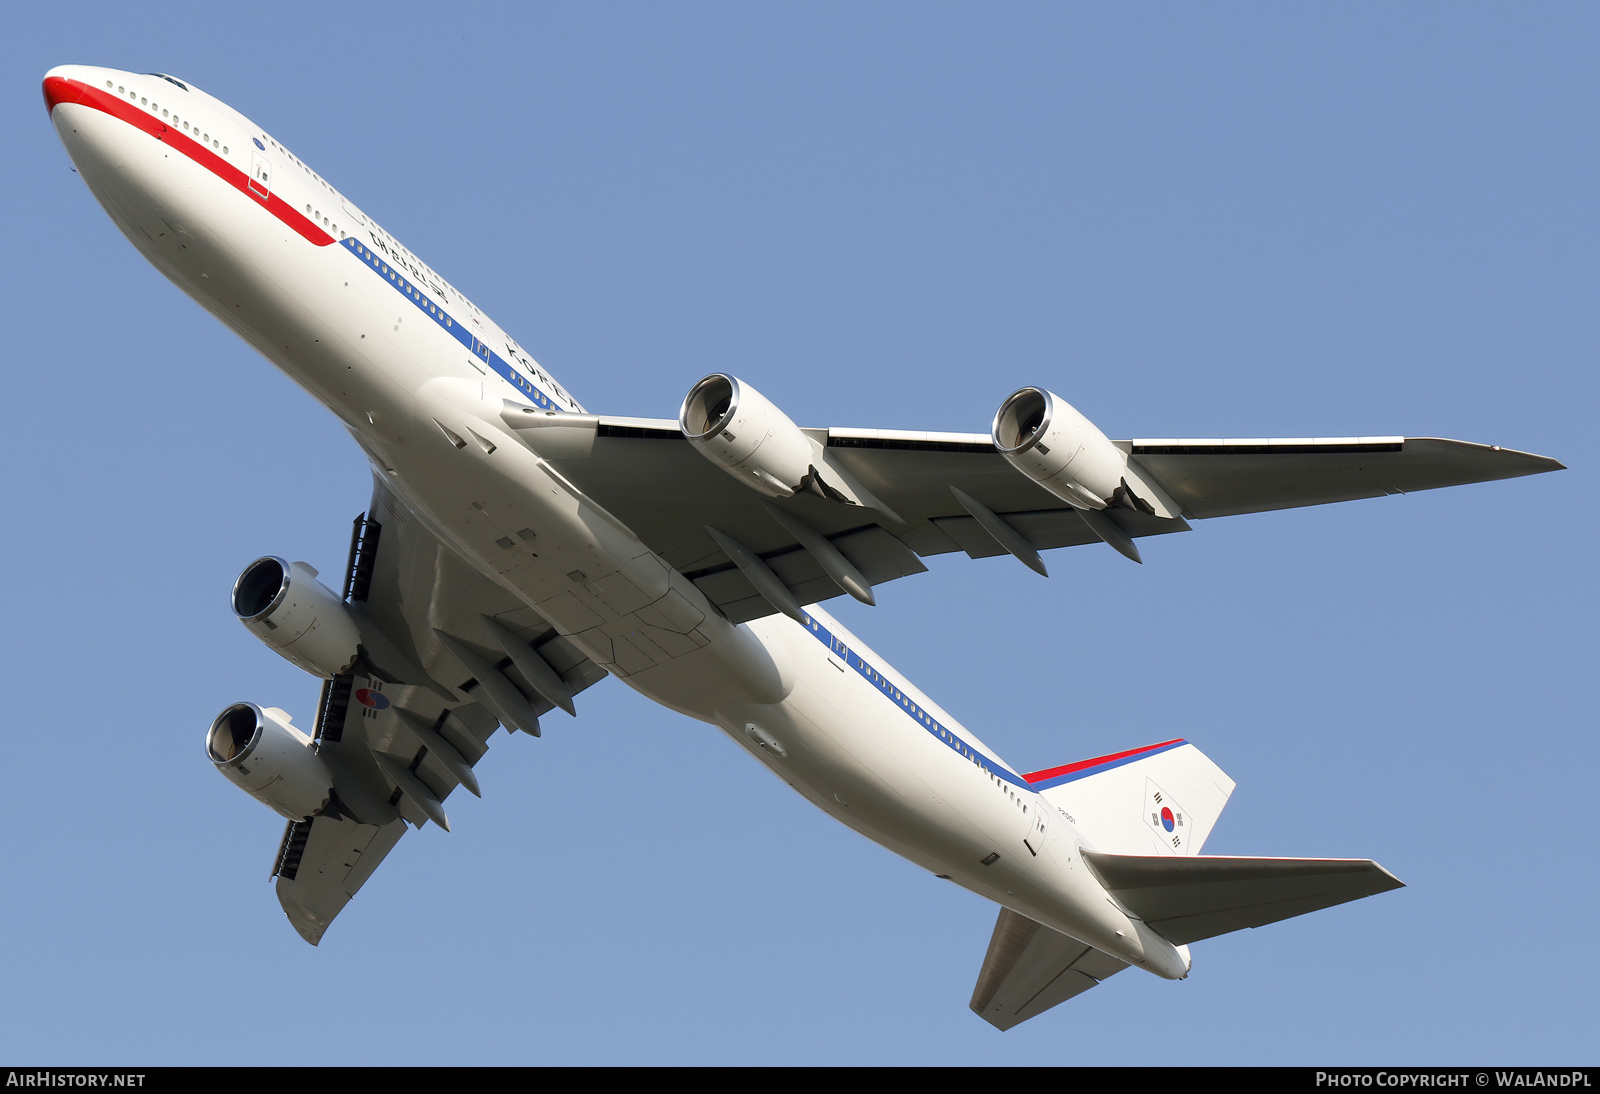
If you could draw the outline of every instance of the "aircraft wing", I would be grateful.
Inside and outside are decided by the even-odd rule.
[[[318,754],[335,772],[340,793],[333,807],[308,821],[288,823],[273,868],[279,900],[296,930],[313,946],[411,824],[448,823],[442,804],[459,784],[478,793],[475,768],[499,724],[537,734],[540,716],[607,675],[517,598],[464,563],[413,518],[377,479],[370,507],[356,522],[344,594],[360,623],[363,655],[351,671],[324,684],[315,732]]]
[[[1514,450],[1447,439],[1387,437],[1369,438],[1276,440],[1137,440],[1129,442],[1131,455],[1183,507],[1184,515],[1197,519],[1307,506],[1529,475],[1565,468],[1556,460]]]
[[[1003,907],[999,914],[969,1007],[987,1022],[1005,1031],[1091,988],[1109,976],[1130,966],[1122,961]]]
[[[960,550],[975,558],[1015,553],[1043,573],[1036,551],[1101,541],[1075,510],[1006,463],[987,435],[850,429],[804,429],[825,451],[829,464],[846,472],[875,505],[856,505],[802,493],[774,503],[737,481],[692,449],[674,420],[562,415],[563,443],[551,448],[538,436],[532,443],[569,479],[698,585],[732,621],[743,621],[779,611],[758,589],[759,580],[707,531],[709,525],[759,559],[802,605],[841,594],[822,559],[774,515],[774,509],[799,519],[831,544],[871,585],[924,571],[923,557]],[[1350,500],[1560,470],[1555,460],[1501,448],[1440,439],[1386,437],[1283,440],[1140,440],[1112,442],[1129,453],[1129,469],[1139,495],[1157,499],[1150,512],[1118,508],[1115,521],[1133,538],[1185,531],[1189,520]],[[955,491],[1001,518],[998,534]]]

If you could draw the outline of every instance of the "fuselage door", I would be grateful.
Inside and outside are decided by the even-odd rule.
[[[1042,853],[1047,835],[1046,809],[1042,808],[1039,802],[1035,800],[1030,810],[1033,820],[1029,830],[1029,834],[1025,837],[1025,843],[1032,854],[1036,856]]]
[[[251,173],[249,181],[249,187],[252,194],[265,201],[270,196],[270,180],[271,170],[269,161],[259,152],[251,152]]]

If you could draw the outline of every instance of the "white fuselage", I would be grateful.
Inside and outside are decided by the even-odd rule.
[[[583,409],[492,321],[260,128],[213,97],[163,77],[67,65],[46,77],[53,124],[85,181],[125,234],[155,266],[341,418],[393,491],[442,541],[536,610],[588,656],[649,698],[720,728],[824,811],[912,861],[1039,922],[1166,977],[1184,976],[1188,958],[1123,912],[1084,865],[1076,828],[985,746],[824,612],[811,607],[805,627],[782,615],[732,625],[684,578],[592,499],[580,493],[501,420],[505,399],[559,414]]]

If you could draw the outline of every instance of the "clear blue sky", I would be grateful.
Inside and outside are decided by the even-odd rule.
[[[532,4],[528,5],[19,5],[0,38],[7,354],[3,451],[7,814],[0,836],[0,1060],[40,1063],[1595,1063],[1594,627],[1598,13],[1592,5]],[[806,424],[983,431],[1003,395],[1024,384],[1048,385],[1117,437],[1440,435],[1539,451],[1572,468],[1535,479],[1208,523],[1147,545],[1142,568],[1099,546],[1052,554],[1048,583],[1012,561],[945,557],[845,621],[1015,764],[1029,770],[1180,735],[1193,739],[1240,784],[1207,849],[1215,853],[1376,857],[1408,889],[1196,947],[1194,975],[1178,985],[1133,971],[1003,1036],[965,1009],[995,911],[826,819],[714,732],[602,683],[536,741],[498,737],[480,770],[486,796],[451,800],[454,833],[412,832],[314,950],[293,934],[266,880],[282,824],[212,771],[201,738],[218,709],[245,698],[311,718],[318,685],[257,644],[228,614],[225,595],[239,568],[266,551],[337,570],[370,486],[360,455],[332,418],[143,262],[71,172],[38,93],[45,69],[68,61],[172,72],[227,100],[273,132],[496,318],[593,411],[668,417],[701,375],[730,370]]]

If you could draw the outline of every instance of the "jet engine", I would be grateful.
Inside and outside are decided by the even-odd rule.
[[[1137,506],[1135,499],[1127,497],[1128,456],[1072,406],[1044,389],[1029,387],[1015,392],[1001,405],[992,425],[992,438],[998,450],[1010,464],[1051,493],[1079,509],[1103,510],[1111,505]]]
[[[292,725],[289,714],[277,708],[263,708],[251,703],[238,703],[224,710],[212,723],[206,738],[208,756],[226,778],[258,800],[289,820],[304,820],[324,810],[332,796],[333,776],[322,759],[316,754],[312,739]]]
[[[803,491],[829,496],[817,475],[816,464],[821,462],[811,440],[778,408],[754,389],[725,374],[713,374],[693,386],[680,409],[679,425],[686,439],[711,462],[765,496],[785,499]]]
[[[316,579],[316,571],[302,562],[291,563],[269,555],[250,564],[237,579],[231,595],[234,613],[251,633],[296,666],[325,679],[349,670],[358,656],[359,631],[343,600]]]

